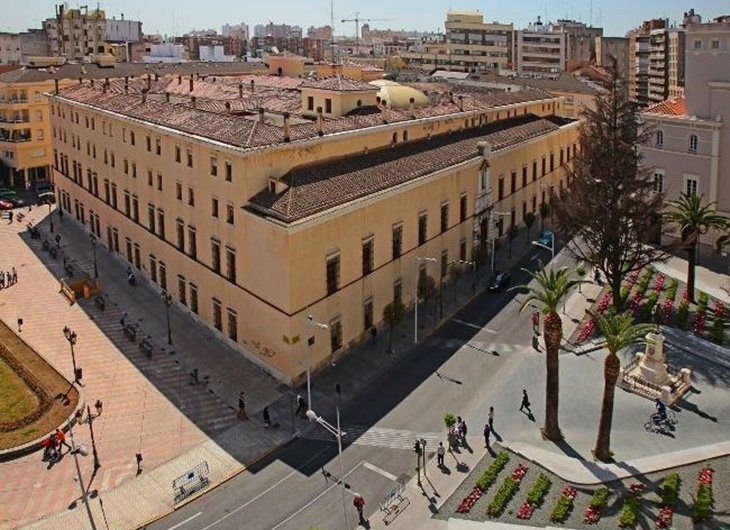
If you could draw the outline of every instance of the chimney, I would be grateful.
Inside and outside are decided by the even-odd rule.
[[[286,111],[283,115],[284,123],[284,141],[286,142],[290,142],[290,113]]]
[[[182,77],[181,75],[178,75],[178,85],[182,84],[181,83]]]
[[[195,110],[196,106],[196,98],[197,97],[193,96],[192,95],[191,99],[192,106]]]
[[[415,98],[411,97],[409,100],[409,109],[411,113],[414,113],[415,109]]]
[[[243,97],[243,84],[239,82],[238,87],[239,99],[242,99]]]
[[[464,109],[463,106],[463,95],[459,95],[458,98],[458,103],[459,109],[462,113]]]
[[[230,113],[231,109],[231,103],[228,101],[225,102],[225,107],[227,112]]]
[[[323,110],[321,106],[317,106],[317,124],[318,134],[320,137],[323,136]]]
[[[194,79],[192,74],[190,75],[189,84],[189,91],[192,93],[194,89]]]
[[[165,99],[166,103],[169,103],[170,101],[170,96],[169,92],[165,92]]]
[[[259,121],[262,123],[264,123],[265,119],[265,111],[263,107],[260,107],[259,110]]]
[[[58,94],[59,92],[59,80],[57,79],[54,80],[55,88],[55,92],[53,93]]]
[[[254,91],[255,93],[255,83],[254,79],[251,79],[250,86],[252,94]]]

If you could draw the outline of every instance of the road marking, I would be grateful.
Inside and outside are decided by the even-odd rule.
[[[271,530],[275,530],[281,527],[290,521],[306,509],[312,505],[334,488],[340,487],[340,481],[336,481],[336,482],[322,492],[287,518],[271,529]],[[365,463],[362,461],[357,464],[340,479],[344,481],[346,477],[355,471],[359,467]]]
[[[374,472],[379,474],[392,481],[397,481],[397,477],[394,475],[366,461],[362,466]]]
[[[202,512],[198,512],[181,522],[169,528],[168,530],[174,530],[180,527],[193,520],[202,514]]]
[[[228,513],[200,530],[208,530],[217,526],[218,524],[227,519],[256,501],[274,489],[294,475],[300,473],[299,469],[294,469],[293,471],[268,488],[257,495],[245,503],[239,506]],[[329,448],[325,448],[317,453],[311,458],[301,465],[300,468],[307,466],[311,462],[320,456],[320,455],[329,450]]]
[[[468,322],[463,321],[459,319],[452,319],[453,322],[459,324],[480,330],[483,329],[482,327]]]

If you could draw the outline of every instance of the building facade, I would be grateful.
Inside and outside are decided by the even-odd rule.
[[[603,29],[599,27],[594,27],[581,22],[571,20],[559,19],[553,26],[554,31],[559,31],[565,34],[565,69],[570,72],[577,68],[596,62],[596,39],[603,36]]]
[[[624,37],[607,37],[604,36],[595,38],[596,65],[602,68],[613,68],[613,64],[611,57],[615,58],[619,76],[626,82],[628,82],[629,70],[629,39]]]
[[[173,294],[180,307],[215,330],[221,337],[285,382],[301,381],[310,357],[314,368],[330,362],[382,324],[383,307],[397,298],[411,306],[419,274],[443,277],[452,263],[472,260],[474,247],[486,246],[489,237],[499,237],[511,223],[519,225],[527,212],[535,212],[553,189],[565,184],[565,170],[577,150],[578,123],[561,117],[562,100],[539,91],[476,93],[431,92],[417,107],[414,97],[383,107],[379,86],[340,77],[311,80],[263,76],[228,81],[157,84],[145,93],[138,87],[74,85],[51,99],[51,119],[56,135],[54,166],[59,204],[148,281]],[[498,228],[488,227],[491,208],[511,214]],[[309,315],[328,326],[327,331],[308,324]],[[416,257],[432,257],[435,263],[423,261],[419,270]]]
[[[656,190],[664,194],[667,201],[677,200],[681,194],[698,194],[704,196],[706,202],[717,202],[717,211],[730,216],[730,185],[727,178],[730,173],[730,141],[725,118],[730,111],[730,17],[720,17],[709,23],[690,23],[685,26],[686,49],[685,54],[686,75],[685,96],[660,103],[650,107],[641,115],[653,132],[651,142],[644,148],[645,164],[653,168]],[[702,242],[713,245],[716,234],[711,234]]]
[[[538,16],[535,23],[523,30],[514,31],[514,50],[513,54],[514,66],[519,75],[557,74],[565,70],[566,62],[566,34],[562,31],[549,24],[543,24]]]
[[[108,42],[125,43],[141,42],[143,38],[142,21],[124,20],[124,14],[118,21],[115,16],[110,20],[106,19],[106,26],[104,36],[104,40]]]
[[[105,12],[97,8],[89,10],[87,5],[77,9],[70,9],[64,4],[56,5],[56,17],[45,20],[44,28],[48,35],[51,55],[64,57],[70,60],[82,60],[86,57],[95,55],[104,52],[104,36],[107,29]]]

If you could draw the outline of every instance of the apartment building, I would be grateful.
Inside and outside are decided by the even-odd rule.
[[[615,58],[619,76],[625,81],[628,81],[629,71],[629,39],[625,37],[610,37],[602,36],[595,38],[595,46],[596,66],[603,68],[613,68],[613,64],[611,57]]]
[[[441,67],[445,69],[472,72],[478,72],[490,70],[499,71],[512,68],[512,51],[513,25],[494,22],[484,22],[484,15],[477,11],[465,11],[449,10],[447,14],[445,24],[445,39],[440,42],[424,42],[422,51],[402,53],[401,58],[409,65],[414,65],[426,70]]]
[[[648,97],[649,102],[661,102],[670,97],[677,97],[681,95],[684,85],[684,57],[685,37],[683,28],[663,28],[652,30],[649,35]]]
[[[24,67],[0,74],[0,183],[13,186],[28,187],[35,181],[51,179],[53,131],[50,124],[48,102],[44,94],[81,82],[102,82],[106,79],[146,77],[153,78],[207,75],[214,76],[238,75],[254,70],[251,63],[190,63],[165,67],[128,63],[119,63],[109,68],[93,64],[66,64],[58,67],[36,68]]]
[[[603,37],[603,28],[590,26],[584,23],[572,20],[560,19],[553,25],[553,30],[564,33],[565,37],[565,69],[570,72],[577,68],[593,63],[596,59],[596,39]]]
[[[526,29],[514,31],[514,66],[519,75],[557,74],[565,70],[566,62],[566,33],[550,24],[543,24],[539,16],[536,21]]]
[[[655,20],[646,21],[639,27],[629,32],[629,73],[628,77],[629,97],[631,101],[641,106],[645,106],[649,104],[649,73],[651,49],[650,39],[651,31],[656,30],[663,30],[666,26],[666,21],[662,19],[653,19]]]
[[[703,195],[708,202],[717,202],[717,211],[730,216],[730,188],[726,176],[730,174],[730,141],[725,118],[730,108],[730,17],[719,17],[708,23],[690,22],[684,28],[686,44],[685,55],[686,80],[684,97],[674,98],[649,107],[642,116],[653,132],[651,142],[643,148],[645,165],[653,168],[656,191],[664,194],[667,201],[676,200],[682,193]],[[713,245],[716,234],[710,234],[701,242]]]
[[[562,117],[562,100],[540,91],[454,93],[438,86],[417,98],[418,88],[388,83],[373,84],[340,77],[303,79],[274,76],[247,76],[229,80],[152,83],[146,92],[140,83],[74,84],[51,98],[51,119],[55,134],[54,171],[60,206],[145,279],[173,295],[180,307],[285,382],[301,381],[310,355],[313,367],[331,362],[381,324],[383,307],[397,298],[407,305],[413,304],[416,279],[420,273],[442,278],[451,264],[473,259],[473,249],[502,234],[549,198],[550,190],[566,184],[565,169],[576,153],[579,123]],[[490,209],[512,213],[499,227],[489,228]],[[328,326],[327,330],[309,325],[307,315]],[[431,257],[436,262],[416,261],[416,257]]]
[[[96,55],[104,52],[104,37],[107,30],[106,16],[104,11],[97,8],[89,10],[87,5],[77,9],[69,9],[65,3],[56,6],[56,17],[44,20],[44,28],[48,35],[51,55],[65,57],[70,60],[82,60],[86,57]]]

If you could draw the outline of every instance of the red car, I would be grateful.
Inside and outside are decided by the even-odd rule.
[[[13,203],[9,201],[4,199],[0,199],[0,210],[11,210],[15,207]]]

